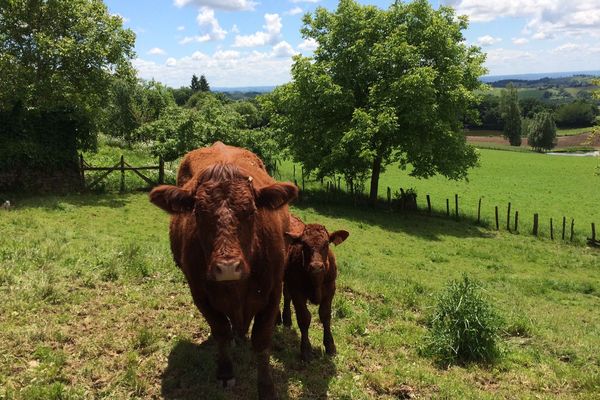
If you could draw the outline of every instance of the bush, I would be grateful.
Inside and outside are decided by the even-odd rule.
[[[489,363],[494,361],[500,354],[498,343],[500,329],[503,324],[502,320],[492,306],[482,297],[478,284],[464,275],[462,280],[452,281],[440,296],[430,321],[430,331],[426,338],[424,353],[432,357],[442,365],[446,366],[457,363],[480,362]]]
[[[556,126],[552,116],[549,112],[545,111],[535,115],[533,119],[526,124],[527,127],[528,143],[533,149],[539,152],[552,149],[556,144]]]
[[[597,106],[589,102],[579,100],[571,103],[562,105],[557,109],[555,118],[558,126],[564,128],[569,128],[588,127],[592,125],[598,112]]]

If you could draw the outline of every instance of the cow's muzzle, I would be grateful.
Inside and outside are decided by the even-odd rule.
[[[216,281],[233,281],[240,280],[244,278],[243,273],[242,262],[239,258],[234,260],[220,261],[215,263],[212,272],[212,278]]]

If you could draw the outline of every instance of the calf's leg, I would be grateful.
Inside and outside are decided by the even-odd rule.
[[[336,348],[333,337],[331,331],[331,313],[332,301],[335,289],[335,286],[331,289],[326,290],[319,306],[319,314],[320,320],[323,326],[323,342],[327,355],[334,355],[336,352]]]
[[[300,346],[301,358],[305,361],[309,361],[312,357],[312,349],[308,335],[308,331],[311,320],[311,314],[307,307],[307,298],[299,293],[292,293],[292,298],[299,328],[301,333],[301,342]]]
[[[283,293],[284,303],[282,319],[283,325],[289,328],[292,324],[291,317],[291,299],[288,288],[284,285]]]

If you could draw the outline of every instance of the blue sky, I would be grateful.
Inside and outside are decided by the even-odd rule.
[[[205,74],[211,86],[228,87],[274,85],[288,82],[292,55],[299,53],[310,55],[315,45],[303,39],[299,33],[302,15],[320,6],[334,10],[338,0],[105,0],[112,14],[121,15],[125,25],[136,33],[136,57],[134,64],[140,77],[147,79],[153,78],[174,87],[188,85],[192,74]],[[481,46],[488,55],[486,64],[491,75],[592,70],[600,69],[600,0],[580,0],[576,2],[558,0],[430,0],[434,7],[444,4],[454,6],[459,13],[468,15],[471,23],[465,34],[468,43]],[[392,0],[359,0],[364,4],[373,4],[386,9]]]

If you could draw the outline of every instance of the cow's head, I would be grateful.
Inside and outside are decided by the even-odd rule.
[[[317,224],[306,224],[301,234],[287,232],[286,235],[292,239],[292,245],[301,247],[302,261],[302,267],[304,272],[309,278],[311,282],[313,291],[309,297],[310,301],[316,304],[320,303],[322,295],[321,289],[325,274],[330,268],[328,255],[330,242],[336,245],[341,244],[349,236],[349,232],[341,229],[330,234],[323,225]]]
[[[296,197],[298,192],[296,186],[286,183],[277,183],[258,189],[253,186],[252,177],[243,175],[238,168],[230,164],[215,164],[207,169],[200,177],[194,190],[190,191],[174,186],[165,185],[155,188],[150,194],[150,201],[171,214],[184,213],[191,213],[197,220],[199,243],[206,258],[208,280],[217,281],[234,281],[247,278],[250,273],[250,265],[255,237],[255,223],[257,210],[263,208],[275,210],[283,206]]]

